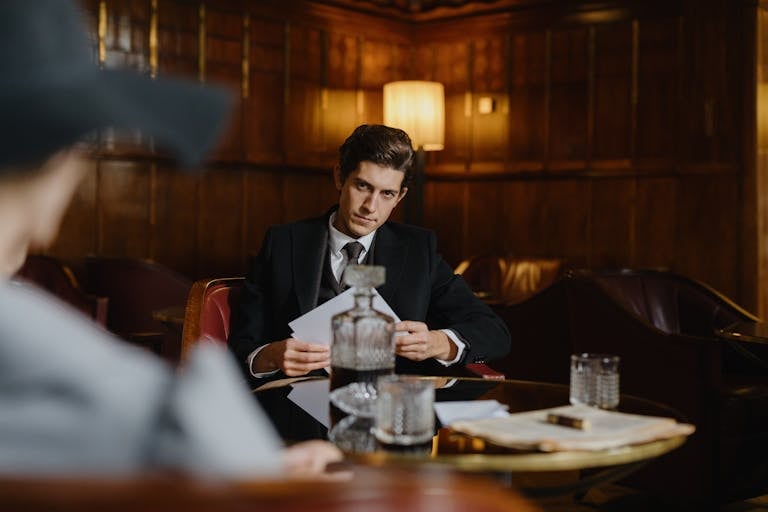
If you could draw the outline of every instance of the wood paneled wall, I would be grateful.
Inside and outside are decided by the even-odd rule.
[[[95,48],[105,66],[126,65],[157,76],[181,74],[227,85],[239,99],[228,130],[202,177],[178,174],[164,154],[105,137],[105,147],[72,207],[53,253],[69,259],[91,252],[151,257],[193,277],[243,273],[247,255],[258,250],[266,226],[321,213],[337,199],[330,173],[339,143],[361,122],[382,122],[382,84],[399,78],[443,81],[446,89],[446,148],[426,156],[425,224],[438,232],[443,254],[452,265],[469,255],[491,251],[564,258],[573,266],[667,267],[711,284],[748,307],[757,307],[754,258],[744,252],[756,235],[747,225],[756,212],[744,211],[744,180],[753,170],[744,168],[744,85],[753,53],[744,28],[752,22],[748,3],[719,0],[544,2],[477,16],[412,23],[346,11],[309,1],[256,2],[241,0],[87,0],[84,5],[93,22]],[[490,96],[496,107],[491,114],[479,114],[477,101]]]

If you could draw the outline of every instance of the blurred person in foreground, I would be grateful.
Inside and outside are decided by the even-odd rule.
[[[8,280],[24,261],[28,250],[48,247],[55,238],[63,215],[87,168],[77,142],[100,129],[140,130],[175,152],[185,167],[196,166],[211,146],[229,108],[229,96],[222,91],[179,80],[158,80],[125,71],[102,71],[94,64],[78,8],[68,0],[0,1],[0,107],[3,122],[0,131],[0,387],[0,473],[18,475],[128,475],[149,470],[172,470],[205,477],[237,478],[324,475],[326,464],[340,458],[340,452],[328,443],[316,441],[283,448],[267,417],[255,405],[224,345],[200,344],[180,373],[148,353],[118,341],[66,305],[38,289]]]

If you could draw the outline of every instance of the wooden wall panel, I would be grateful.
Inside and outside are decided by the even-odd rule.
[[[158,24],[158,75],[177,75],[189,77],[197,77],[199,54],[198,33],[199,17],[197,4],[191,3],[164,1],[160,1],[157,8]]]
[[[107,12],[106,53],[105,67],[111,68],[118,67],[126,67],[146,72],[149,68],[148,53],[148,38],[149,2],[136,2],[128,0],[116,0],[111,2]]]
[[[635,156],[639,158],[668,158],[677,156],[679,140],[676,111],[680,95],[677,72],[679,68],[678,23],[675,18],[669,19],[641,21],[639,25],[638,66],[637,74],[638,88],[636,149]]]
[[[678,195],[679,182],[677,178],[671,177],[657,177],[659,178],[637,179],[636,184],[635,217],[634,227],[635,235],[634,253],[632,263],[636,266],[642,268],[678,268],[676,264],[677,253]]]
[[[211,157],[228,161],[241,161],[243,157],[243,139],[242,126],[243,122],[242,93],[243,24],[243,13],[219,10],[208,6],[205,12],[206,33],[205,44],[205,81],[226,87],[235,99],[228,124],[221,136],[220,141]]]
[[[150,248],[146,256],[189,276],[197,276],[199,250],[198,232],[200,209],[199,192],[200,176],[179,173],[175,168],[166,165],[157,167],[152,196],[152,215],[150,219]]]
[[[588,83],[587,78],[588,38],[586,28],[552,31],[551,98],[549,148],[549,159],[554,161],[585,160],[587,152]]]
[[[541,256],[547,254],[547,241],[551,235],[541,223],[543,202],[540,195],[543,188],[540,183],[532,180],[518,180],[495,184],[501,189],[502,198],[500,202],[499,215],[505,220],[500,226],[499,233],[502,253],[520,256]]]
[[[454,268],[463,258],[483,252],[485,248],[464,247],[465,231],[465,200],[464,187],[451,183],[427,182],[424,192],[425,202],[424,225],[437,233],[438,239],[438,247],[444,259]]]
[[[88,166],[87,174],[77,191],[61,222],[58,238],[47,251],[65,260],[73,261],[85,254],[97,253],[97,199],[98,183],[97,162],[89,161],[84,165]]]
[[[256,254],[261,245],[265,233],[269,226],[284,223],[283,186],[283,179],[276,173],[270,172],[245,173],[246,184],[245,189],[246,216],[244,225],[246,254]],[[247,271],[244,267],[243,272]]]
[[[199,207],[198,244],[197,251],[199,255],[198,264],[198,274],[207,269],[214,268],[225,275],[236,275],[242,268],[247,255],[245,244],[245,232],[243,224],[245,219],[244,210],[247,190],[244,186],[242,172],[226,169],[206,173],[201,179],[199,189]]]
[[[678,228],[677,237],[679,250],[676,268],[684,270],[684,273],[709,284],[728,296],[738,297],[738,276],[740,270],[738,266],[738,230],[733,228],[739,223],[737,204],[739,204],[738,181],[735,176],[724,175],[690,175],[682,178],[679,190]]]
[[[479,255],[481,249],[485,252],[503,252],[503,239],[499,235],[505,231],[506,221],[500,214],[504,198],[503,193],[504,189],[498,183],[491,181],[470,182],[465,189],[467,208],[465,225],[466,225],[466,250],[471,251],[477,247]]]
[[[304,174],[284,175],[283,180],[282,201],[284,214],[282,222],[290,222],[304,218],[322,215],[327,209],[338,201],[338,194],[335,189],[330,169],[327,174]]]
[[[149,245],[149,232],[147,228],[149,224],[150,200],[150,179],[149,164],[142,162],[120,161],[102,161],[99,166],[98,213],[98,252],[102,254],[141,257],[146,255]]]
[[[286,156],[289,163],[301,165],[312,165],[317,163],[317,154],[323,152],[324,134],[322,123],[322,92],[325,86],[325,78],[322,63],[325,58],[325,37],[324,32],[316,28],[291,23],[289,27],[288,56],[288,76],[290,81],[288,87],[288,96],[286,100],[284,136],[287,149]]]
[[[566,179],[539,183],[541,203],[537,220],[536,229],[540,229],[544,235],[543,255],[548,256],[565,258],[571,266],[589,266],[591,262],[590,230],[591,186],[588,181]]]
[[[285,22],[251,17],[249,24],[249,40],[250,44],[249,57],[248,95],[243,101],[243,141],[246,160],[250,162],[277,163],[281,161],[285,150],[283,136],[283,120],[285,101],[285,83],[284,79],[285,59],[284,42]]]
[[[513,33],[511,37],[509,68],[510,81],[509,100],[509,128],[508,151],[510,161],[518,162],[542,161],[546,155],[548,132],[548,75],[549,45],[547,35],[543,32]]]
[[[614,23],[595,27],[594,53],[595,57],[594,88],[594,129],[591,153],[593,159],[613,160],[624,159],[632,155],[632,122],[634,113],[632,109],[632,76],[633,30],[631,23]]]
[[[320,214],[338,199],[329,175],[340,143],[357,124],[382,121],[381,84],[398,79],[426,79],[446,84],[446,148],[426,155],[425,224],[437,230],[445,257],[453,265],[470,254],[499,250],[525,256],[563,256],[571,266],[664,266],[707,281],[739,299],[742,259],[757,235],[746,226],[755,207],[743,202],[745,168],[738,148],[745,135],[740,109],[742,71],[747,65],[742,6],[720,0],[653,2],[552,2],[494,14],[436,21],[399,22],[300,0],[283,3],[223,1],[158,0],[158,75],[180,74],[228,84],[240,99],[228,137],[207,166],[213,171],[197,185],[196,178],[174,177],[172,165],[150,151],[124,150],[106,133],[102,173],[85,184],[69,215],[85,219],[93,211],[93,233],[69,233],[53,250],[67,255],[95,251],[151,256],[184,272],[209,275],[242,270],[247,254],[257,250],[267,225]],[[150,1],[107,0],[106,62],[148,71]],[[497,100],[493,114],[479,114],[476,101],[483,95]],[[205,60],[200,67],[200,6],[204,4]],[[86,0],[94,30],[100,2]],[[402,207],[392,217],[402,219]]]
[[[605,179],[592,181],[591,188],[590,222],[589,227],[590,252],[589,266],[599,268],[613,268],[625,266],[633,266],[633,254],[635,241],[634,224],[635,202],[635,181],[624,179]]]

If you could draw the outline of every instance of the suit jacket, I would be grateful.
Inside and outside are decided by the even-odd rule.
[[[451,328],[467,345],[459,365],[504,357],[510,350],[510,336],[505,324],[489,307],[477,299],[461,277],[457,276],[437,252],[435,232],[418,227],[386,221],[376,232],[373,255],[374,264],[386,267],[386,283],[376,289],[402,320],[424,321],[431,329]],[[328,222],[330,212],[323,216],[269,228],[259,253],[253,261],[243,289],[241,302],[234,311],[231,332],[228,343],[250,378],[250,373],[245,364],[249,354],[259,346],[289,337],[291,333],[287,323],[316,307],[324,262],[328,249]],[[396,368],[397,373],[452,374],[443,365],[433,360],[417,362],[397,357]]]

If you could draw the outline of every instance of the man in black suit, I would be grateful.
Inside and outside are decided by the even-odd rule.
[[[344,246],[355,241],[362,246],[357,262],[385,266],[387,282],[377,290],[402,320],[394,327],[405,334],[396,337],[397,373],[453,374],[465,364],[499,358],[510,350],[510,338],[506,326],[488,307],[476,298],[466,284],[437,253],[435,234],[429,230],[388,221],[391,212],[407,193],[414,153],[409,137],[404,131],[380,125],[362,125],[355,129],[340,148],[340,160],[334,171],[335,185],[340,192],[339,204],[323,216],[270,228],[246,279],[241,302],[234,313],[229,345],[251,379],[267,378],[280,372],[287,376],[299,376],[331,365],[329,347],[292,338],[288,323],[339,293],[340,274],[350,259]]]

